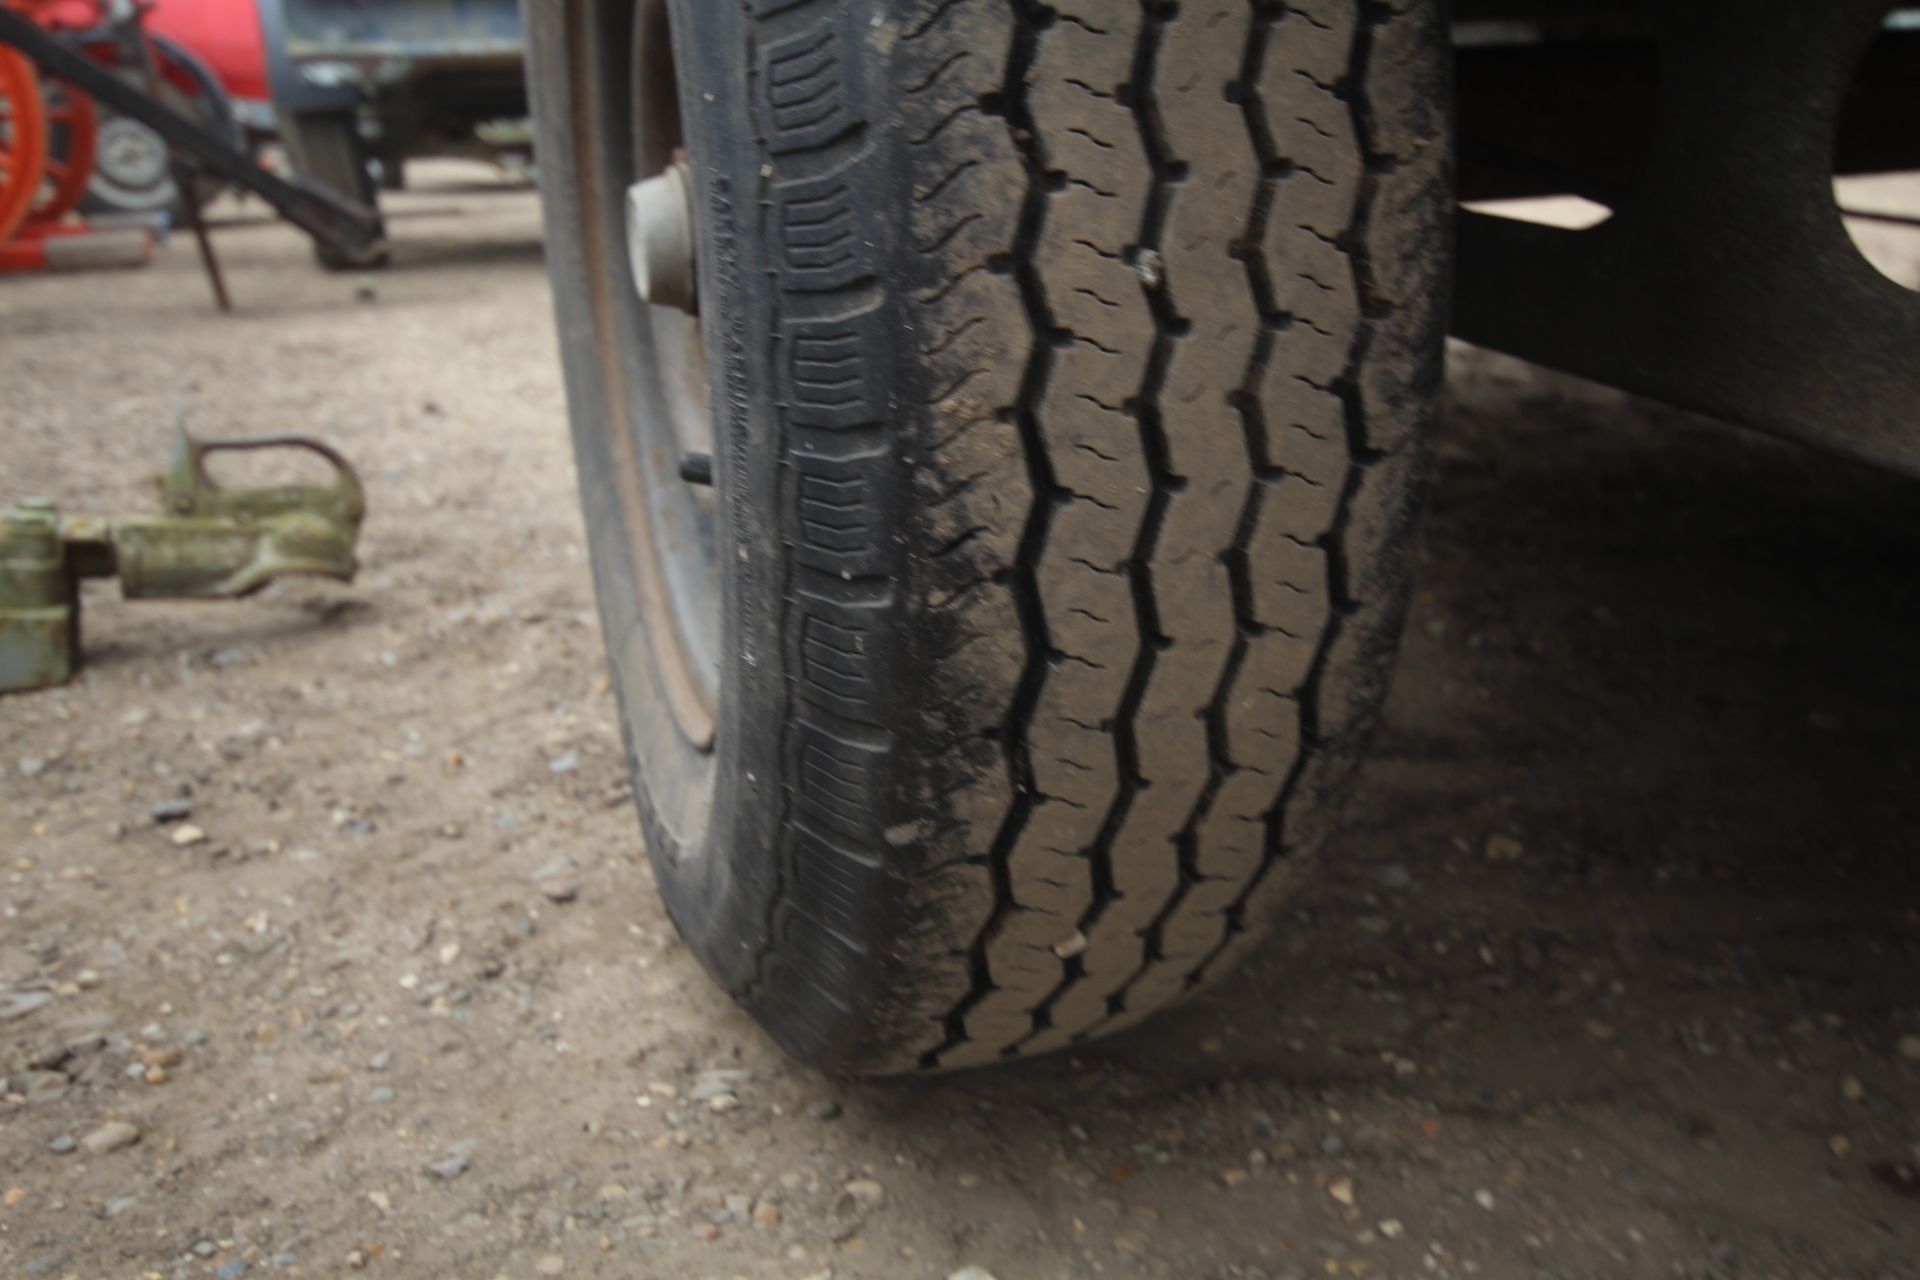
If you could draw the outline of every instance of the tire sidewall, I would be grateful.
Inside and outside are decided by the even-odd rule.
[[[771,405],[748,388],[771,386],[768,309],[754,236],[758,155],[738,126],[749,117],[740,16],[731,8],[674,0],[672,15],[694,207],[701,320],[714,418],[721,667],[714,748],[701,754],[681,736],[660,692],[607,446],[609,382],[595,349],[595,287],[583,244],[588,219],[624,202],[624,190],[599,189],[605,162],[588,149],[609,143],[591,135],[576,96],[587,77],[631,50],[604,48],[591,37],[589,0],[529,0],[525,7],[531,89],[535,104],[549,263],[597,596],[644,840],[667,911],[691,948],[730,992],[751,1002],[769,937],[777,877],[774,850],[780,813],[780,724],[785,665],[774,605],[780,597],[780,541],[770,514],[778,509],[778,447]],[[612,288],[630,289],[623,238],[606,244]]]

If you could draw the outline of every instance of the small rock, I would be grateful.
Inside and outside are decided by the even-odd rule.
[[[1088,940],[1082,931],[1076,929],[1070,934],[1054,944],[1051,949],[1058,958],[1068,959],[1083,953],[1088,945]]]
[[[559,754],[549,761],[549,771],[557,775],[571,774],[579,769],[579,760],[576,753],[570,751]]]
[[[207,839],[207,834],[199,827],[191,823],[183,823],[173,828],[169,838],[176,847],[186,847],[204,843]]]
[[[694,1225],[691,1230],[694,1237],[704,1242],[712,1242],[718,1239],[721,1233],[720,1227],[712,1222],[701,1222]]]
[[[1840,1159],[1845,1159],[1850,1155],[1852,1148],[1851,1140],[1843,1134],[1833,1134],[1828,1141],[1828,1148],[1833,1156]]]
[[[68,1096],[69,1084],[67,1077],[58,1073],[28,1073],[35,1078],[28,1081],[24,1089],[26,1101],[37,1105],[57,1102]],[[17,1078],[11,1082],[15,1092],[22,1092],[22,1081]]]
[[[52,993],[45,991],[17,991],[0,994],[0,1022],[16,1020],[50,1004],[54,999]]]
[[[778,1204],[762,1199],[754,1205],[751,1214],[751,1221],[757,1227],[768,1228],[780,1226],[782,1214]]]
[[[843,1109],[838,1101],[829,1097],[817,1097],[808,1102],[806,1106],[806,1113],[810,1118],[821,1121],[828,1121],[836,1119],[841,1116]]]
[[[1867,1091],[1863,1081],[1857,1076],[1849,1074],[1841,1079],[1839,1090],[1842,1098],[1849,1103],[1859,1103],[1865,1100]]]
[[[565,1268],[565,1260],[561,1255],[549,1254],[541,1257],[535,1262],[535,1269],[539,1274],[547,1276],[555,1276],[561,1274]]]
[[[78,1144],[71,1135],[62,1134],[48,1141],[48,1150],[56,1154],[69,1154],[76,1150]]]
[[[1521,860],[1525,853],[1525,847],[1519,840],[1509,835],[1495,834],[1487,838],[1484,848],[1484,856],[1488,862],[1513,862]]]
[[[734,1093],[720,1093],[708,1099],[708,1109],[717,1114],[724,1114],[737,1109],[740,1105],[740,1099]]]
[[[212,1241],[203,1239],[194,1243],[191,1247],[194,1254],[202,1258],[209,1258],[218,1252],[218,1248]]]
[[[370,1090],[367,1096],[367,1103],[375,1105],[384,1104],[393,1101],[396,1096],[395,1090],[389,1087],[381,1086]]]
[[[248,1272],[250,1263],[240,1259],[235,1259],[222,1264],[215,1272],[216,1280],[237,1280]]]
[[[31,778],[39,776],[47,767],[48,763],[46,759],[38,757],[23,757],[18,760],[17,768],[22,777]]]
[[[551,859],[528,877],[536,884],[544,880],[565,878],[574,870],[575,865],[571,857],[563,854]]]
[[[1222,1183],[1229,1187],[1235,1187],[1247,1182],[1250,1176],[1246,1169],[1231,1168],[1223,1171],[1220,1176]]]
[[[117,1151],[138,1142],[141,1136],[139,1129],[130,1123],[118,1120],[105,1123],[80,1140],[81,1147],[89,1154],[98,1156]]]
[[[748,1081],[752,1074],[749,1070],[721,1068],[703,1071],[698,1074],[688,1091],[688,1098],[692,1101],[707,1101],[724,1094],[736,1093],[739,1086]]]
[[[992,1274],[985,1269],[976,1265],[967,1265],[949,1274],[946,1280],[997,1280]]]
[[[1908,1034],[1900,1037],[1896,1045],[1896,1053],[1905,1062],[1916,1064],[1920,1064],[1920,1035]]]
[[[1149,289],[1157,289],[1164,278],[1164,262],[1159,252],[1151,248],[1141,248],[1136,253],[1134,267],[1144,286]]]
[[[1473,1199],[1483,1210],[1493,1211],[1496,1202],[1493,1193],[1484,1187],[1473,1191]]]
[[[70,1055],[76,1056],[94,1053],[104,1049],[108,1043],[107,1036],[102,1032],[95,1031],[77,1035],[68,1040],[64,1046]]]
[[[158,802],[150,808],[150,816],[155,824],[166,824],[184,821],[191,816],[193,808],[192,801],[184,797],[175,797]]]
[[[1401,1221],[1397,1219],[1386,1219],[1376,1224],[1380,1233],[1384,1238],[1391,1240],[1400,1238],[1404,1232],[1404,1227]]]
[[[368,1061],[367,1067],[370,1072],[385,1072],[390,1068],[393,1056],[390,1049],[381,1049],[372,1055]]]
[[[367,1255],[361,1250],[355,1249],[350,1251],[345,1258],[345,1264],[351,1269],[356,1270],[365,1269],[368,1260]]]
[[[543,880],[535,886],[541,894],[555,904],[564,904],[573,902],[578,896],[577,886],[570,881],[560,880]]]
[[[444,1180],[451,1180],[458,1177],[471,1167],[471,1155],[474,1145],[470,1142],[461,1142],[452,1147],[439,1159],[427,1165],[426,1170],[431,1174]]]
[[[1341,1177],[1333,1180],[1328,1184],[1327,1189],[1328,1195],[1341,1205],[1351,1207],[1355,1202],[1354,1186],[1351,1178]]]
[[[852,1180],[843,1185],[843,1191],[856,1202],[869,1207],[880,1203],[885,1197],[884,1187],[874,1179],[862,1178]]]
[[[124,1195],[110,1199],[103,1204],[101,1212],[102,1216],[110,1220],[116,1218],[139,1204],[137,1196]]]
[[[1392,890],[1401,890],[1411,887],[1413,880],[1411,873],[1404,864],[1393,863],[1380,867],[1375,877],[1382,887]]]

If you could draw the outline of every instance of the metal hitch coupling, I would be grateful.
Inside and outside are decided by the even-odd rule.
[[[235,598],[250,594],[280,575],[317,575],[350,582],[358,566],[353,552],[365,510],[364,491],[352,466],[333,448],[305,436],[199,441],[182,431],[169,467],[158,481],[164,513],[111,521],[86,517],[61,519],[51,501],[30,498],[0,511],[0,693],[51,686],[69,680],[79,664],[80,580],[118,575],[124,598]],[[296,448],[318,454],[335,472],[331,484],[225,488],[207,476],[205,460],[217,452]]]

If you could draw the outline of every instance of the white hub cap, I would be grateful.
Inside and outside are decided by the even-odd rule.
[[[692,225],[689,190],[684,167],[675,163],[660,173],[633,184],[627,191],[627,229],[629,254],[634,285],[641,300],[691,313],[696,312]]]

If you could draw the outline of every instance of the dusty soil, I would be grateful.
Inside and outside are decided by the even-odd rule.
[[[971,1263],[1005,1280],[1075,1276],[1916,1277],[1920,1246],[1920,774],[1915,753],[1920,505],[1914,485],[1494,358],[1462,352],[1403,664],[1337,858],[1253,965],[1202,1001],[1113,1044],[1011,1070],[889,1085],[829,1081],[789,1065],[708,983],[660,913],[626,798],[575,505],[533,195],[441,182],[393,199],[398,261],[377,277],[323,276],[292,232],[256,221],[220,234],[239,313],[215,316],[184,243],[139,273],[0,280],[0,488],[102,513],[140,508],[176,421],[206,435],[307,430],[338,442],[364,468],[373,500],[356,584],[284,584],[243,605],[133,604],[90,590],[84,678],[0,708],[0,1276],[941,1277]],[[138,1141],[96,1154],[86,1140],[119,1120]],[[156,822],[155,805],[180,798],[191,815]]]

